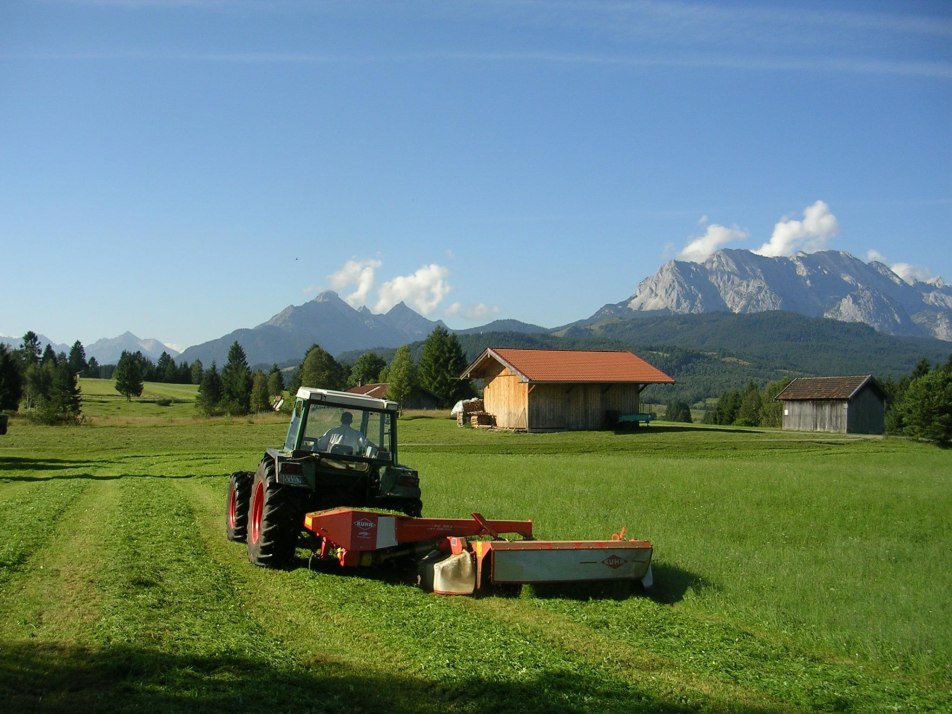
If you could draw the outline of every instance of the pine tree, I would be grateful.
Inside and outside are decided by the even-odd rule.
[[[435,396],[439,407],[444,408],[451,406],[458,400],[471,394],[471,387],[467,381],[460,380],[459,376],[466,367],[466,361],[458,339],[444,327],[438,325],[425,341],[418,369],[419,385]]]
[[[75,374],[81,374],[86,372],[88,368],[88,364],[86,359],[84,347],[81,342],[77,340],[72,346],[69,353],[68,360],[69,365]]]
[[[313,345],[308,351],[300,369],[300,382],[301,386],[331,389],[339,389],[345,386],[345,380],[344,371],[338,362],[327,352],[317,345]]]
[[[213,360],[211,367],[203,372],[202,380],[197,392],[196,407],[200,412],[207,416],[213,416],[220,413],[220,404],[222,400],[223,393],[222,382],[215,363]]]
[[[760,392],[754,383],[750,381],[739,405],[734,423],[741,426],[759,426],[762,418],[762,400]]]
[[[26,367],[38,363],[42,352],[39,341],[38,335],[31,331],[29,331],[23,335],[21,347],[18,352],[25,368]]]
[[[679,400],[674,400],[666,406],[665,418],[670,421],[685,423],[692,423],[692,416],[690,407],[686,402]]]
[[[250,411],[256,414],[270,410],[270,400],[268,386],[268,379],[262,370],[255,370],[252,376],[252,385],[250,399]]]
[[[251,372],[247,362],[244,350],[236,340],[229,349],[228,360],[221,372],[222,393],[222,405],[226,413],[233,415],[243,415],[249,413],[252,382]]]
[[[276,396],[281,395],[285,387],[282,373],[275,363],[272,367],[268,375],[267,382],[267,387],[269,396]]]
[[[144,388],[142,367],[143,359],[141,352],[130,353],[123,351],[117,364],[114,374],[116,390],[130,401],[132,396],[140,397]]]
[[[190,365],[190,370],[191,384],[200,385],[202,381],[204,369],[202,362],[197,359]]]
[[[39,367],[49,374],[46,392],[38,402],[36,413],[34,417],[37,421],[48,424],[55,424],[74,423],[80,420],[81,412],[81,395],[76,374],[72,369],[67,360],[61,360],[58,364]]]
[[[351,386],[357,386],[365,384],[370,384],[378,382],[381,370],[386,366],[386,361],[374,352],[368,352],[363,354],[357,359],[350,372],[348,383]]]
[[[157,381],[165,383],[176,383],[178,380],[178,369],[172,357],[167,352],[163,351],[160,356],[156,365],[156,373]]]
[[[914,438],[935,443],[944,447],[952,446],[952,369],[943,366],[913,379],[906,390],[900,408],[904,433]]]
[[[0,343],[0,410],[17,411],[23,392],[23,375],[20,364],[13,353],[7,349],[6,344]]]
[[[100,367],[98,362],[95,357],[90,357],[87,364],[86,376],[93,378],[100,378]]]
[[[397,349],[392,361],[387,370],[387,382],[388,386],[387,397],[397,402],[402,406],[409,400],[416,385],[416,370],[409,346],[404,345]]]

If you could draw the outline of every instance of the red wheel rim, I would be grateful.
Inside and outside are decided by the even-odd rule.
[[[230,489],[228,509],[228,524],[231,529],[234,529],[236,524],[237,496],[236,490],[233,485]]]
[[[263,512],[264,488],[264,482],[259,482],[256,486],[253,496],[250,523],[250,538],[251,542],[257,544],[260,536],[260,529]]]

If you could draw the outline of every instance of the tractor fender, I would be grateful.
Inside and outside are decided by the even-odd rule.
[[[310,483],[299,459],[295,459],[289,454],[270,447],[265,453],[261,462],[273,461],[276,481],[280,484],[310,490],[314,484]]]

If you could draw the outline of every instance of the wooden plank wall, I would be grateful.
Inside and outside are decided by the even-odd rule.
[[[850,401],[848,410],[847,433],[872,434],[884,434],[884,418],[885,406],[884,402],[873,389],[867,386]]]
[[[501,370],[495,377],[487,377],[485,384],[483,398],[485,411],[495,416],[496,427],[506,429],[528,429],[527,398],[529,385],[521,380],[514,374]]]
[[[602,385],[598,384],[553,385],[535,384],[529,395],[529,412],[528,427],[530,431],[583,430],[601,429],[606,427],[606,415],[610,410],[617,414],[638,412],[640,403],[639,385],[633,384]]]

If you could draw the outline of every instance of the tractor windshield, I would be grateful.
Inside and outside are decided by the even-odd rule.
[[[347,456],[354,456],[391,461],[393,450],[393,416],[390,412],[369,410],[348,406],[337,406],[318,403],[303,404],[304,427],[300,434],[300,450]]]

